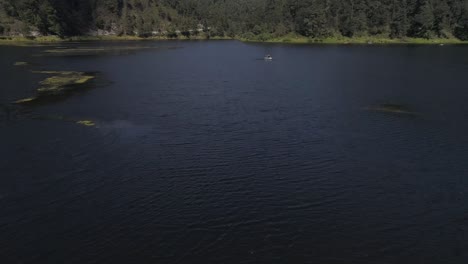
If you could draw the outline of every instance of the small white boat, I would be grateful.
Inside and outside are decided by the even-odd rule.
[[[274,58],[270,55],[266,55],[264,58],[264,60],[268,61],[272,61],[273,59]]]

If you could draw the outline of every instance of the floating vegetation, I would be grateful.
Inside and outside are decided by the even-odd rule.
[[[28,62],[24,62],[20,61],[22,62],[16,62],[15,61],[14,66],[27,66],[30,64]]]
[[[46,74],[55,76],[49,77],[40,82],[40,86],[37,90],[37,96],[23,99],[15,101],[14,103],[19,104],[34,103],[42,99],[49,98],[52,96],[61,95],[65,95],[66,93],[74,91],[81,87],[84,84],[95,78],[95,74],[91,73],[71,71],[35,71],[34,73]]]
[[[417,115],[418,113],[413,111],[404,105],[400,104],[389,103],[385,103],[375,107],[371,107],[367,108],[369,110],[379,112],[396,114],[407,115]]]
[[[72,89],[76,85],[83,84],[95,78],[95,76],[90,73],[70,71],[43,71],[36,73],[49,74],[56,74],[53,76],[47,78],[40,82],[41,86],[37,91],[41,93],[55,92],[59,92],[69,88]]]
[[[36,97],[29,97],[31,98],[26,98],[18,100],[13,103],[17,104],[22,104],[34,102],[36,99]]]
[[[96,125],[93,121],[87,120],[79,120],[81,121],[77,121],[76,123],[84,126],[91,127],[95,126]]]
[[[39,83],[43,86],[36,90],[41,93],[46,92],[59,92],[70,87],[70,86],[78,84],[83,84],[95,78],[94,76],[81,72],[63,72],[59,73],[54,73],[58,75],[47,78]]]
[[[36,90],[36,94],[32,96],[14,101],[13,104],[22,105],[35,105],[43,103],[48,103],[64,99],[75,92],[83,91],[84,88],[95,87],[94,86],[84,85],[95,78],[97,73],[73,71],[33,71],[31,73],[48,75],[46,76],[48,77],[39,82],[39,86]],[[95,127],[96,123],[91,120],[70,119],[59,115],[49,116],[37,116],[31,113],[30,108],[24,107],[13,107],[14,113],[19,111],[22,117],[30,118],[38,120],[54,120],[67,122],[88,127]],[[4,106],[0,104],[0,120],[4,119],[8,122],[11,118],[12,111],[8,105]],[[14,63],[14,66],[26,66],[31,65],[27,62],[18,61]],[[57,51],[63,49],[63,47],[56,47]]]

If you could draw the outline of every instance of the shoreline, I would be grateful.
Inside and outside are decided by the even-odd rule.
[[[210,37],[202,36],[173,38],[165,37],[153,37],[145,38],[133,36],[79,36],[64,38],[60,38],[56,36],[47,36],[43,37],[38,37],[33,39],[24,37],[0,37],[0,45],[11,46],[25,46],[43,44],[49,44],[73,42],[102,41],[172,41],[185,41],[196,40],[201,41],[208,40],[235,40],[247,43],[293,44],[307,44],[312,45],[316,44],[335,45],[346,45],[350,44],[371,45],[446,45],[463,45],[468,44],[468,42],[453,38],[449,39],[435,39],[407,38],[397,39],[373,37],[364,37],[348,38],[344,37],[315,39],[299,36],[288,36],[264,40],[226,37]]]
[[[268,39],[263,41],[261,40],[256,40],[240,39],[241,41],[248,42],[273,43],[298,44],[322,44],[349,45],[347,44],[384,45],[392,44],[399,45],[412,45],[429,45],[452,44],[468,44],[468,41],[464,41],[454,38],[445,39],[439,38],[430,39],[418,38],[399,38],[377,37],[356,37],[352,38],[344,37],[313,38],[309,38],[301,36],[294,35],[291,35],[283,37]]]

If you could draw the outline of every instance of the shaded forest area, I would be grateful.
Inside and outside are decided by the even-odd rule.
[[[372,36],[396,38],[412,37],[423,38],[457,38],[468,41],[468,0],[0,0],[0,35],[31,36],[44,35],[73,36],[95,34],[128,35],[146,36],[163,35],[173,36],[206,33],[213,36],[266,40],[292,34],[313,38],[321,38],[341,36],[350,37]]]

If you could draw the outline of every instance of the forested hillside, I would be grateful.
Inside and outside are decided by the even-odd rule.
[[[240,37],[259,40],[284,36],[291,33],[313,38],[320,38],[332,36],[358,37],[363,36],[376,36],[396,38],[407,37],[436,38],[453,38],[468,39],[468,0],[0,0],[0,35],[57,35],[62,36],[96,34],[137,35],[145,36],[156,35],[196,34],[203,31],[215,36]]]

